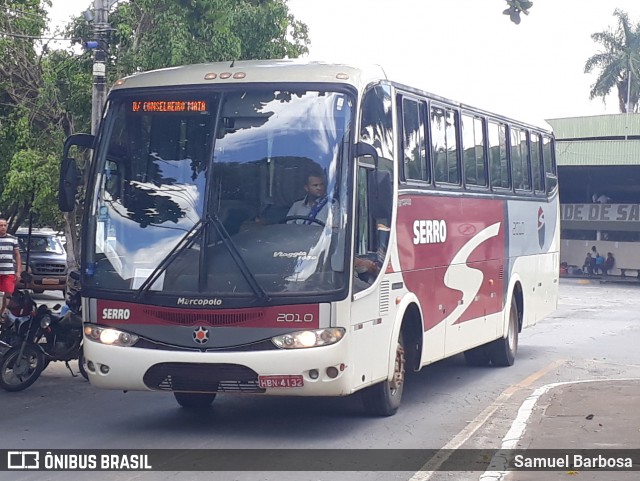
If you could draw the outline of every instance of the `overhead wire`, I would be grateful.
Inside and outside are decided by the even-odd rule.
[[[42,40],[51,41],[49,40],[62,41],[73,41],[76,39],[72,38],[49,36],[36,36],[20,34],[2,31],[0,29],[0,34],[8,37],[25,39]]]
[[[19,33],[9,32],[0,29],[0,35],[13,38],[24,39],[48,41],[67,41],[71,42],[76,40],[72,38],[62,37],[55,35],[48,36],[44,35],[28,35]],[[34,12],[17,9],[6,5],[0,5],[0,10],[4,10],[5,14],[18,13],[22,15],[22,17],[18,16],[11,17],[7,16],[7,20],[14,20],[18,18],[37,20],[44,20],[44,17]]]
[[[0,9],[2,9],[6,12],[9,13],[16,13],[33,18],[33,19],[37,19],[39,20],[43,18],[42,15],[39,14],[35,12],[31,11],[22,10],[17,8],[14,8],[8,5],[0,5]],[[47,13],[49,12],[45,12],[43,13]]]

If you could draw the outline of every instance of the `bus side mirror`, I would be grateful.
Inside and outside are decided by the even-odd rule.
[[[75,158],[65,157],[62,162],[60,172],[58,196],[58,206],[61,212],[71,212],[75,207],[75,199],[80,178]]]
[[[80,175],[75,159],[69,156],[69,152],[72,146],[76,146],[91,149],[95,141],[95,136],[90,134],[75,134],[68,137],[65,141],[63,151],[63,158],[60,171],[58,194],[58,206],[61,212],[71,212],[75,207],[75,198],[80,180]]]
[[[373,158],[373,163],[377,170],[379,157],[376,149],[370,144],[363,142],[358,142],[355,147],[355,153],[356,157],[362,157],[369,156]]]

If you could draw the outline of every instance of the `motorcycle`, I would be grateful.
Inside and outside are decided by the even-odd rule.
[[[18,343],[19,339],[18,334],[18,329],[15,325],[16,321],[23,322],[23,318],[31,314],[36,309],[36,305],[29,294],[25,291],[19,291],[18,289],[10,299],[7,309],[11,311],[11,316],[8,312],[0,317],[0,356],[4,355],[9,348]]]
[[[63,315],[56,314],[46,305],[37,306],[28,293],[17,290],[10,299],[0,335],[0,345],[3,352],[0,358],[0,387],[11,392],[24,390],[33,384],[51,361],[63,361],[73,376],[77,376],[69,365],[69,361],[78,359],[81,376],[88,378],[84,365],[82,342],[82,318],[79,313],[80,297],[79,292],[73,293],[67,301],[68,311]]]

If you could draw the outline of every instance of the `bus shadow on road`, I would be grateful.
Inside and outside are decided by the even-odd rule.
[[[428,415],[438,422],[438,414],[433,408],[433,401],[445,396],[453,401],[445,403],[448,410],[460,405],[469,405],[465,395],[477,392],[474,396],[491,398],[493,392],[485,387],[487,383],[492,383],[499,369],[493,367],[471,368],[466,365],[463,356],[459,355],[427,366],[417,373],[408,373],[401,408],[395,416],[384,418],[372,417],[364,412],[359,393],[340,398],[243,395],[222,394],[218,396],[209,410],[193,412],[180,408],[170,394],[164,395],[157,393],[129,393],[125,396],[154,398],[153,409],[149,404],[144,413],[136,413],[121,422],[129,424],[133,421],[140,431],[189,435],[206,432],[208,436],[220,436],[226,439],[237,437],[239,443],[249,433],[252,440],[258,443],[269,440],[280,439],[289,443],[298,441],[306,445],[311,441],[319,443],[342,439],[344,430],[351,429],[357,432],[385,426],[393,427],[401,419],[411,419]],[[132,405],[140,406],[145,404],[134,399],[129,399]],[[366,438],[354,441],[356,448],[359,443],[366,442]]]

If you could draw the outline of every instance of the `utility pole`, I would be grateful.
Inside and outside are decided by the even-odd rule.
[[[629,54],[628,63],[628,68],[627,91],[626,105],[625,128],[625,140],[629,139],[628,138],[628,134],[629,124],[628,124],[630,105],[630,97],[631,89],[632,75],[632,71],[631,54]]]
[[[108,22],[108,12],[110,4],[109,0],[94,0],[94,35],[98,45],[94,52],[93,73],[92,106],[91,129],[91,134],[96,134],[102,114],[102,110],[106,100],[106,66],[108,43],[108,37],[110,29]]]

